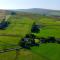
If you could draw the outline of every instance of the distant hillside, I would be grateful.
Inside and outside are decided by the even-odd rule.
[[[60,10],[54,10],[46,9],[36,8],[32,8],[30,9],[18,9],[8,10],[0,10],[0,13],[3,11],[3,13],[10,14],[12,13],[10,12],[19,12],[22,13],[20,12],[25,13],[23,12],[32,13],[44,15],[51,16],[59,16],[60,18]],[[2,14],[0,14],[0,15],[1,15]]]
[[[18,9],[13,11],[25,12],[34,13],[39,14],[52,15],[56,16],[60,16],[60,10],[55,10],[43,9],[37,8],[34,8],[30,9]]]

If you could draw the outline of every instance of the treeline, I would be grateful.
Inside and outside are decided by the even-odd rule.
[[[20,40],[19,45],[20,46],[24,48],[31,49],[31,47],[36,46],[40,47],[39,46],[40,44],[47,43],[56,43],[60,44],[60,41],[58,40],[54,37],[47,37],[49,38],[41,37],[37,37],[33,34],[26,34],[26,36]]]

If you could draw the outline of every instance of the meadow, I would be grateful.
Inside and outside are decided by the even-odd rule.
[[[0,35],[2,34],[5,35],[3,34],[17,35],[15,36],[0,36],[0,46],[0,50],[4,48],[8,48],[17,47],[15,46],[9,46],[12,44],[18,45],[18,44],[22,37],[23,38],[26,34],[31,32],[31,28],[34,21],[35,22],[39,24],[40,24],[41,28],[40,27],[40,32],[36,34],[35,35],[39,37],[44,37],[53,36],[57,38],[60,38],[60,19],[58,18],[44,16],[36,15],[29,15],[21,16],[22,15],[17,16],[19,15],[15,16],[16,15],[12,16],[12,14],[8,20],[10,23],[10,25],[5,29],[7,30],[0,30]],[[19,55],[18,55],[17,59],[16,58],[16,50],[8,52],[2,53],[0,53],[0,60],[53,60],[60,60],[60,56],[59,58],[60,54],[60,44],[54,43],[48,43],[46,44],[42,44],[38,47],[32,47],[31,50],[22,49],[19,51]]]

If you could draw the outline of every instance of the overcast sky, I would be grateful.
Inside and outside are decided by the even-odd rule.
[[[42,8],[49,9],[60,10],[60,0],[0,0],[0,9],[22,9],[35,8]]]

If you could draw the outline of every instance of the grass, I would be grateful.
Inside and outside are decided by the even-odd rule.
[[[10,51],[12,52],[8,52],[0,54],[0,60],[15,60],[16,52],[14,51]]]
[[[59,33],[60,29],[60,20],[58,23],[58,19],[53,18],[55,19],[46,17],[41,17],[39,21],[38,20],[39,24],[43,27],[40,28],[40,33],[36,34],[37,36],[42,37],[43,36],[44,37],[53,36],[57,38],[60,38],[60,31]]]
[[[20,50],[19,54],[17,58],[17,60],[38,60],[36,59],[41,60],[47,60],[41,56],[40,56],[37,54],[30,52],[32,51],[26,50],[22,49],[24,50]],[[7,52],[3,54],[0,54],[0,60],[16,60],[16,51],[10,51],[12,52]]]
[[[33,18],[33,19],[27,16],[22,17],[24,16],[19,17],[21,16],[17,17],[19,16],[11,16],[9,19],[9,20],[11,24],[10,23],[9,28],[8,26],[6,30],[0,30],[0,35],[3,34],[12,34],[17,35],[20,37],[15,36],[17,37],[9,36],[0,36],[0,49],[7,48],[11,48],[16,46],[9,46],[9,44],[16,44],[17,45],[21,38],[25,36],[25,34],[30,33],[31,27],[34,21],[35,21],[41,25],[44,26],[40,28],[40,32],[37,34],[36,35],[40,37],[44,37],[53,36],[57,38],[60,38],[60,20],[59,22],[60,19],[53,18],[49,17],[41,16],[38,18],[37,19],[37,20]],[[25,50],[23,49],[19,51],[19,55],[17,60],[60,60],[60,56],[59,58],[60,54],[60,45],[55,43],[54,44],[50,43],[46,43],[48,44],[43,44],[38,47],[31,47],[33,48],[29,51],[30,50]],[[16,56],[16,51],[11,51],[9,52],[3,53],[1,54],[0,52],[0,60],[15,60]]]
[[[47,60],[60,60],[59,55],[60,57],[60,45],[55,43],[54,44],[52,43],[49,43],[45,44],[41,44],[39,48],[38,47],[34,47],[32,48],[32,52],[33,52],[44,57],[43,58],[45,57]]]

